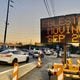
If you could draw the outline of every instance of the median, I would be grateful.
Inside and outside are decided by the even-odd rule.
[[[35,68],[36,68],[36,62],[30,62],[32,63],[28,63],[19,67],[18,78],[22,77],[23,76]],[[13,76],[12,77],[13,69],[11,69],[1,72],[0,73],[0,80],[12,80]]]

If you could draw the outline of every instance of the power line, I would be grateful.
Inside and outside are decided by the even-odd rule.
[[[55,1],[54,0],[50,0],[50,2],[52,9],[53,14],[55,17]]]
[[[46,1],[46,2],[50,15],[51,17],[51,13],[49,5],[47,0]]]
[[[47,0],[43,0],[44,2],[44,4],[46,8],[46,10],[49,16],[51,16],[50,7],[49,9],[48,1]]]

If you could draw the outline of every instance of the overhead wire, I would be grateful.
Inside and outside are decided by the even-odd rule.
[[[54,0],[50,0],[50,2],[53,14],[55,17],[55,1]]]
[[[51,13],[49,5],[47,0],[46,1],[46,2],[50,15],[51,17]]]
[[[49,7],[48,2],[47,0],[43,0],[44,2],[44,4],[46,8],[46,10],[49,16],[51,16],[51,12]]]

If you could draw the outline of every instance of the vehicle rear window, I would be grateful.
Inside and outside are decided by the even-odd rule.
[[[4,52],[0,52],[0,54],[8,54],[9,53],[18,54],[18,51],[2,51]]]
[[[8,51],[4,52],[6,51],[2,52],[0,52],[0,54],[7,54],[11,52]]]

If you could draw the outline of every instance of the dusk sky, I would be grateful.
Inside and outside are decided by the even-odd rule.
[[[12,0],[15,2],[10,4],[14,6],[14,8],[10,7],[9,18],[8,32],[7,35],[7,42],[13,42],[11,43],[18,42],[29,43],[40,42],[40,19],[43,18],[51,17],[55,16],[52,14],[50,17],[47,12],[44,4],[44,0]],[[51,1],[55,2],[51,4],[54,4],[55,13],[56,17],[58,15],[64,15],[69,14],[80,13],[80,0],[47,0],[49,5],[49,7],[52,13],[52,7],[51,9],[50,1]],[[0,42],[3,42],[4,31],[5,25],[6,16],[7,4],[8,0],[0,0]]]

